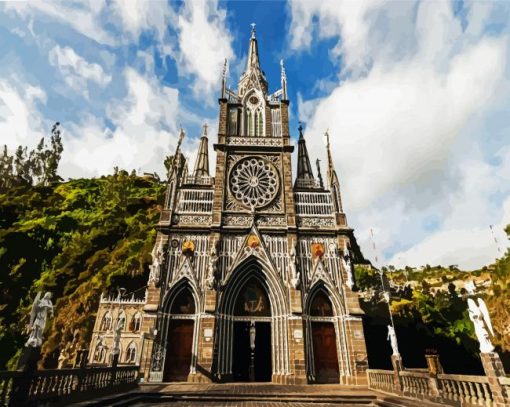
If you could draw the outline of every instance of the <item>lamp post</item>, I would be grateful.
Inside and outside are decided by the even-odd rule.
[[[250,346],[251,352],[251,356],[249,370],[249,378],[251,382],[255,381],[255,376],[254,355],[255,347],[256,329],[254,320],[251,320],[249,331]]]

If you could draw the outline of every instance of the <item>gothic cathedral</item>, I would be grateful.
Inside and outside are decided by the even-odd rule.
[[[119,363],[138,363],[146,381],[153,382],[189,381],[196,382],[260,381],[293,384],[316,383],[337,383],[351,385],[366,385],[367,357],[358,294],[354,290],[352,263],[364,261],[342,208],[339,180],[335,172],[328,138],[326,178],[314,176],[301,126],[297,146],[297,176],[293,179],[291,159],[294,148],[289,134],[287,85],[283,62],[281,66],[281,89],[269,95],[267,79],[260,66],[257,40],[253,29],[250,41],[246,70],[239,79],[237,91],[228,89],[224,70],[219,108],[218,136],[214,148],[217,154],[215,176],[210,176],[207,127],[204,128],[193,172],[189,174],[186,160],[180,151],[183,132],[170,170],[164,209],[161,214],[145,300],[102,298],[91,344],[90,364],[108,363],[108,354],[118,341]],[[111,309],[116,302],[120,311],[113,315]]]

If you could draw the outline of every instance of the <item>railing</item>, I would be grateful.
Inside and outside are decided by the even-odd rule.
[[[0,372],[0,405],[4,406],[11,405],[16,406],[34,402],[52,404],[68,403],[85,399],[127,390],[136,387],[139,371],[139,366],[124,366],[120,367],[86,368],[76,369],[62,369],[42,370],[33,372],[11,371]]]
[[[455,375],[440,374],[437,379],[438,383],[438,389],[442,397],[453,402],[462,402],[477,405],[486,405],[493,401],[492,393],[489,386],[489,382],[487,377],[483,376]]]
[[[458,375],[448,374],[439,374],[435,376],[428,373],[404,370],[398,372],[399,381],[395,380],[395,371],[391,370],[379,370],[369,369],[367,372],[368,376],[369,386],[372,389],[416,399],[423,399],[446,405],[463,406],[470,406],[474,405],[487,406],[494,405],[494,399],[489,382],[489,379],[485,376]],[[499,382],[502,387],[510,388],[510,378],[504,377],[500,377]]]
[[[431,390],[429,386],[430,375],[428,373],[405,371],[400,372],[400,377],[402,381],[402,387],[404,394],[409,395],[414,397],[427,395],[431,394]]]
[[[368,376],[369,384],[372,389],[385,391],[392,392],[394,388],[394,375],[393,371],[384,370],[368,369]]]
[[[327,215],[332,216],[334,213],[334,209],[330,192],[323,193],[297,192],[294,195],[297,215]],[[305,180],[296,180],[302,182]]]
[[[183,180],[183,184],[200,185],[212,186],[214,183],[214,177],[204,176],[185,176]]]

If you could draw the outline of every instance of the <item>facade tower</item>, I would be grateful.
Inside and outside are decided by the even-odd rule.
[[[297,176],[293,179],[291,160],[294,148],[289,135],[287,84],[283,61],[281,65],[281,88],[270,95],[266,78],[260,66],[257,40],[254,28],[250,39],[246,70],[239,80],[236,92],[227,87],[226,62],[220,94],[215,177],[210,177],[207,126],[203,131],[193,172],[189,174],[186,161],[180,150],[183,132],[170,170],[165,204],[160,218],[141,324],[137,360],[148,382],[184,381],[264,381],[299,384],[319,382],[366,385],[367,358],[358,295],[354,290],[352,263],[363,259],[342,207],[339,181],[333,165],[328,137],[327,149],[328,166],[325,184],[320,175],[316,178],[307,152],[305,137],[300,126],[297,156]],[[99,311],[91,350],[100,335],[101,316]]]

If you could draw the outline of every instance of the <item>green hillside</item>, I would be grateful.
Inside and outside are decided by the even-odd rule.
[[[130,292],[144,286],[147,277],[150,254],[155,234],[154,227],[158,219],[165,185],[150,177],[140,177],[116,170],[114,175],[97,179],[80,179],[67,182],[54,182],[47,186],[35,186],[25,185],[9,188],[0,194],[0,349],[0,368],[12,367],[16,356],[26,339],[24,332],[31,303],[37,291],[52,291],[56,305],[55,315],[45,336],[47,338],[43,347],[44,361],[47,366],[55,365],[61,345],[71,341],[76,335],[77,346],[87,346],[101,292],[117,286],[126,287]]]

